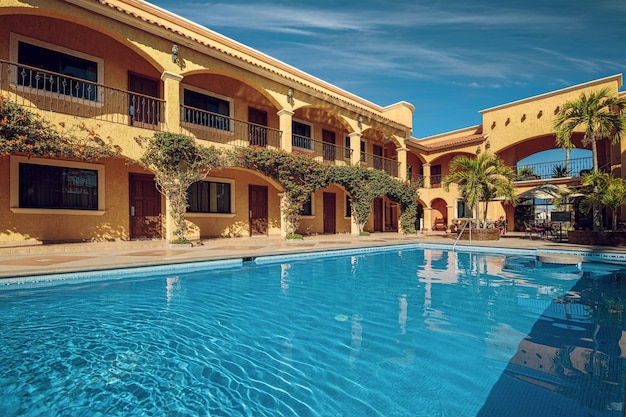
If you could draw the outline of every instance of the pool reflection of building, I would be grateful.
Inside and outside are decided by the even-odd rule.
[[[506,417],[541,416],[622,416],[624,411],[624,391],[626,334],[623,323],[623,306],[612,309],[603,304],[606,300],[592,299],[590,293],[602,294],[595,284],[586,279],[581,279],[565,297],[555,299],[546,307],[528,335],[518,344],[515,354],[509,361],[507,367],[493,388],[479,415],[483,417],[492,416]],[[532,309],[542,304],[537,300],[519,299],[519,303]],[[599,391],[606,393],[601,400],[592,394]],[[594,291],[589,291],[586,285],[592,285]]]

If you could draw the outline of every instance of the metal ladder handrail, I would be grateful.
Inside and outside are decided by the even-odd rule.
[[[469,241],[471,244],[471,220],[466,220],[465,224],[463,226],[458,234],[456,239],[453,245],[452,250],[454,253],[455,249],[455,248],[463,233],[463,232],[469,224]]]

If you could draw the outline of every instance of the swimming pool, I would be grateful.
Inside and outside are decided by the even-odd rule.
[[[518,255],[499,256],[425,249],[397,249],[352,255],[313,257],[211,269],[145,276],[34,288],[17,287],[0,291],[1,332],[0,337],[0,416],[552,416],[623,416],[624,401],[624,315],[626,292],[619,267],[585,263],[582,268],[540,266],[530,257]]]

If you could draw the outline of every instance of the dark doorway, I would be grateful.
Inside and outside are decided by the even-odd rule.
[[[382,232],[383,230],[383,199],[381,198],[376,198],[373,203],[374,205],[374,231],[377,232]]]
[[[250,124],[248,129],[249,133],[249,146],[256,146],[267,147],[267,112],[250,107],[248,109],[248,120]]]
[[[130,174],[129,180],[130,190],[130,239],[158,239],[162,238],[161,211],[161,195],[156,188],[153,176],[138,174]]]
[[[336,234],[336,195],[333,193],[323,192],[323,223],[324,234]]]
[[[133,73],[129,73],[129,91],[133,92],[138,94],[129,94],[129,108],[130,124],[134,126],[143,127],[148,127],[152,128],[159,123],[160,117],[160,105],[159,101],[154,99],[159,97],[159,81],[154,79],[147,78]]]
[[[249,185],[249,211],[250,233],[251,236],[262,235],[267,235],[268,229],[268,188],[265,186]]]
[[[322,132],[323,148],[323,159],[326,161],[335,161],[336,157],[335,137],[335,133],[324,129]]]
[[[383,149],[382,147],[377,145],[373,145],[373,167],[378,170],[382,170],[383,168]]]

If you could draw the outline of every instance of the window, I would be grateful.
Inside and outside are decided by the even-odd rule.
[[[345,139],[345,146],[344,159],[350,159],[351,153],[350,146],[351,148],[350,142],[351,144],[351,140],[350,136],[346,136]]]
[[[29,43],[20,40],[17,44],[18,63],[34,68],[19,67],[17,71],[17,81],[18,85],[70,96],[85,100],[98,101],[98,89],[96,85],[98,78],[98,62],[83,58]]]
[[[351,217],[352,216],[351,203],[351,199],[350,195],[346,195],[345,198],[345,212],[344,216],[347,218]]]
[[[199,125],[216,129],[230,131],[230,102],[224,99],[211,96],[192,90],[184,89],[184,104],[187,108],[185,110],[185,122]]]
[[[292,121],[292,146],[298,148],[312,150],[313,146],[311,132],[311,125],[295,121]]]
[[[188,202],[189,206],[187,211],[193,213],[231,213],[231,184],[229,183],[206,181],[200,181],[191,185],[188,190]]]
[[[19,163],[19,208],[59,209],[98,210],[98,171],[96,170],[25,163]]]
[[[472,218],[473,216],[472,212],[471,212],[467,206],[465,201],[457,200],[457,218]]]
[[[312,196],[309,196],[309,198],[306,203],[303,204],[303,209],[301,215],[306,216],[311,216],[313,215],[312,206]]]
[[[442,169],[441,165],[432,165],[431,168],[431,187],[441,187],[442,177]]]
[[[363,162],[367,162],[366,145],[365,141],[361,141],[360,146],[360,150],[361,154],[360,161]]]

